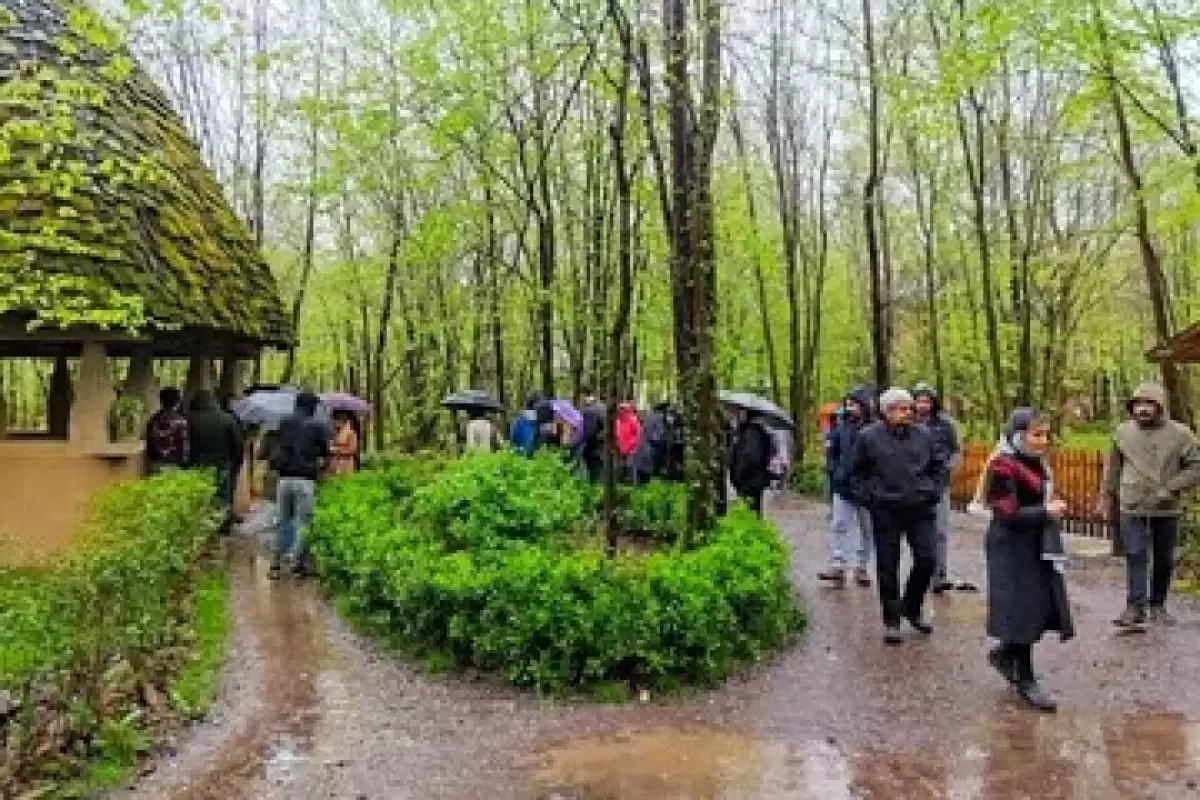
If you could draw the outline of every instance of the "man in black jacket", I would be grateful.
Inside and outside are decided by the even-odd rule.
[[[233,518],[233,505],[237,479],[243,457],[243,440],[239,424],[233,416],[219,408],[211,392],[206,389],[196,393],[190,401],[187,419],[190,448],[189,467],[215,470],[216,496],[225,516],[222,525],[222,531],[227,533],[231,529]]]
[[[730,481],[739,496],[747,502],[751,509],[761,516],[763,509],[763,496],[771,480],[769,468],[774,449],[772,437],[756,414],[743,410],[738,410],[738,426],[733,433],[729,456],[729,469]]]
[[[310,522],[315,501],[316,481],[330,457],[329,429],[313,416],[319,403],[317,396],[306,392],[296,397],[296,412],[281,423],[271,456],[271,466],[278,474],[277,500],[278,525],[277,538],[270,569],[270,577],[279,578],[284,555],[290,553],[293,559],[293,571],[299,576],[308,573],[307,552],[304,541],[304,530]]]
[[[936,567],[935,538],[936,508],[947,484],[948,472],[944,455],[928,430],[913,422],[913,398],[906,390],[892,388],[882,394],[879,404],[883,419],[864,428],[858,437],[847,480],[847,491],[857,505],[865,506],[871,514],[876,550],[879,593],[887,644],[902,644],[901,621],[906,619],[914,629],[924,634],[932,634],[932,626],[922,616],[923,603]],[[902,598],[900,592],[898,575],[902,537],[907,539],[914,560]]]

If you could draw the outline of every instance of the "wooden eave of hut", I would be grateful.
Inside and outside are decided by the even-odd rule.
[[[1147,352],[1147,357],[1151,362],[1160,363],[1200,363],[1200,321],[1179,332],[1165,341],[1159,343]]]

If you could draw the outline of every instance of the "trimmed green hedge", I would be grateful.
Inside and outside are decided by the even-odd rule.
[[[640,687],[712,684],[726,678],[739,663],[758,658],[784,645],[804,621],[794,602],[787,551],[775,528],[744,511],[734,511],[694,550],[673,549],[609,559],[594,538],[595,491],[553,457],[529,459],[503,452],[451,462],[442,473],[422,485],[411,467],[395,465],[329,483],[321,492],[310,539],[323,579],[353,613],[419,655],[500,674],[512,683],[552,691],[620,682]],[[673,490],[652,489],[661,499]]]
[[[206,473],[180,472],[123,484],[97,496],[79,544],[48,568],[0,571],[0,732],[6,746],[0,754],[0,794],[45,777],[61,783],[94,756],[106,757],[105,749],[139,738],[127,730],[142,708],[162,700],[173,676],[188,658],[193,595],[203,553],[216,534],[219,520],[213,505],[213,478]]]

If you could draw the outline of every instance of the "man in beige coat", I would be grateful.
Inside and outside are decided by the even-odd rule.
[[[1169,418],[1164,389],[1156,383],[1143,382],[1129,401],[1128,408],[1131,418],[1116,429],[1104,473],[1102,507],[1107,515],[1119,514],[1119,532],[1126,552],[1128,589],[1126,610],[1113,623],[1129,630],[1142,630],[1147,620],[1168,623],[1172,621],[1164,606],[1170,586],[1177,543],[1182,493],[1200,484],[1200,447],[1191,429]],[[1150,554],[1154,564],[1150,570]]]

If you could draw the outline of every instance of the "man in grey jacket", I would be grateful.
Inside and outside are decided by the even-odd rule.
[[[1154,382],[1142,382],[1126,406],[1132,418],[1117,427],[1104,472],[1102,510],[1107,516],[1119,513],[1119,531],[1126,552],[1128,589],[1126,610],[1113,623],[1128,630],[1142,630],[1147,620],[1169,623],[1171,619],[1164,606],[1171,582],[1181,509],[1181,494],[1200,483],[1200,446],[1190,428],[1169,418],[1164,389]],[[1151,552],[1154,558],[1152,571],[1149,564]]]

